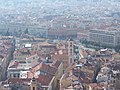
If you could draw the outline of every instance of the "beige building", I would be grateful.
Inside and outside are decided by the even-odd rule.
[[[7,71],[7,77],[10,78],[27,78],[27,73],[29,70],[31,68],[39,63],[39,56],[38,58],[37,54],[27,57],[25,58],[27,59],[21,60],[12,60],[9,65]]]
[[[97,29],[95,30],[90,30],[89,33],[89,41],[100,43],[105,45],[112,46],[120,45],[120,31],[116,30],[101,30]]]
[[[40,83],[41,81],[42,87],[43,88],[45,89],[43,90],[57,90],[55,89],[59,88],[59,81],[61,77],[63,74],[63,63],[59,61],[57,61],[51,64],[49,63],[44,63],[42,62],[34,67],[32,69],[29,73],[28,71],[28,78],[30,78],[34,76]],[[33,83],[31,88],[32,88],[31,90],[37,90],[35,85],[37,84]],[[33,88],[34,87],[34,89]]]
[[[16,50],[13,54],[13,60],[24,60],[28,57],[34,55],[36,53],[34,51],[30,50],[27,48],[21,48],[23,49]]]

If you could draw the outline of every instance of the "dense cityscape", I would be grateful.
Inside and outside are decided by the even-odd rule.
[[[120,90],[120,0],[58,0],[0,0],[0,90]]]

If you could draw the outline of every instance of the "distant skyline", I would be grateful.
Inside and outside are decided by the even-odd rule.
[[[32,7],[40,7],[42,8],[44,6],[50,7],[63,6],[74,6],[72,5],[77,6],[82,6],[80,7],[89,6],[98,6],[96,5],[104,6],[108,7],[109,6],[113,7],[114,6],[118,8],[120,7],[120,0],[0,0],[0,8],[11,9],[27,8]]]

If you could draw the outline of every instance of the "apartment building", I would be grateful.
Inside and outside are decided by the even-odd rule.
[[[120,45],[120,31],[116,30],[101,30],[98,29],[94,30],[90,30],[89,33],[89,41],[95,42],[106,45],[111,46],[115,46]]]

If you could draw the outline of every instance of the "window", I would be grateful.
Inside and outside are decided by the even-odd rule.
[[[72,47],[72,41],[70,44],[70,47]]]
[[[113,80],[113,83],[115,83],[115,80]]]
[[[70,58],[70,63],[72,63],[72,58]]]
[[[10,74],[10,77],[12,77],[12,74]]]
[[[40,74],[45,76],[46,74],[44,71],[40,70]]]
[[[18,79],[20,75],[18,73],[17,75]]]
[[[70,49],[70,53],[72,53],[72,49]]]
[[[16,76],[16,74],[13,74],[14,79]]]
[[[35,87],[33,87],[33,90],[35,90]]]

